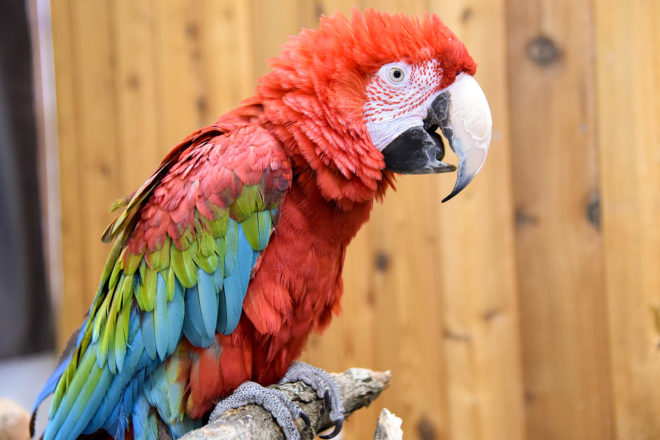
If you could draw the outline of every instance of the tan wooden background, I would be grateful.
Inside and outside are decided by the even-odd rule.
[[[321,12],[349,11],[352,5],[418,14],[437,12],[463,40],[480,66],[477,76],[489,99],[494,117],[494,138],[486,167],[466,191],[446,205],[438,203],[453,185],[453,176],[403,177],[397,192],[389,194],[351,246],[345,267],[344,312],[323,336],[311,339],[305,359],[332,371],[356,366],[393,370],[393,385],[373,407],[349,421],[346,438],[371,438],[378,410],[384,405],[404,419],[405,438],[463,440],[633,440],[660,439],[660,2],[653,0],[330,0],[160,0],[51,0],[58,118],[63,287],[58,317],[59,342],[78,325],[93,295],[108,248],[98,238],[111,217],[107,209],[113,200],[138,188],[172,144],[251,94],[257,77],[267,70],[266,58],[277,53],[280,43],[303,26],[314,27]]]

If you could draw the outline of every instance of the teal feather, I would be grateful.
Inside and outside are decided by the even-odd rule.
[[[155,414],[150,411],[147,416],[145,429],[142,431],[141,436],[135,436],[133,440],[159,440],[158,431],[158,425]]]
[[[219,292],[219,304],[217,321],[216,328],[216,332],[223,334],[227,334],[227,311],[226,307],[227,301],[225,290],[224,289]]]
[[[168,312],[170,332],[170,340],[168,346],[168,353],[170,354],[174,352],[179,341],[180,342],[185,313],[185,309],[184,292],[182,287],[178,281],[176,280],[174,294],[172,300],[168,305]]]
[[[54,440],[54,436],[56,432],[59,438],[67,438],[79,414],[72,413],[71,410],[77,397],[81,392],[84,385],[88,379],[95,365],[97,350],[93,349],[87,351],[79,363],[77,373],[69,385],[69,392],[64,396],[49,423],[60,428],[56,430],[47,430],[44,436],[44,440]],[[67,435],[60,437],[59,431],[65,428]],[[68,419],[70,426],[64,426]]]
[[[151,407],[144,394],[145,393],[141,393],[136,400],[133,407],[132,420],[132,424],[134,439],[141,439],[145,438],[148,427],[148,419]]]
[[[144,344],[144,348],[150,358],[155,359],[157,356],[157,350],[155,329],[154,322],[154,316],[153,312],[142,312],[141,319],[141,323],[142,339]]]
[[[217,287],[219,292],[218,296],[219,304],[217,311],[217,315],[216,330],[219,333],[225,333],[227,319],[225,307],[226,301],[224,289],[224,265],[219,263],[216,271],[213,276],[215,286]]]
[[[224,258],[224,265],[225,277],[230,276],[233,272],[236,265],[236,261],[238,250],[238,223],[230,218],[228,223],[228,227],[225,235]]]
[[[204,425],[204,418],[200,418],[194,420],[184,415],[183,420],[177,422],[170,425],[170,431],[173,437],[173,438],[177,439],[184,436],[187,433]]]
[[[261,251],[265,249],[268,243],[270,237],[272,225],[271,213],[267,211],[261,211],[257,213],[258,217],[259,237],[259,246],[257,250]]]
[[[106,389],[111,376],[106,366],[99,368],[94,364],[90,372],[86,377],[86,381],[81,388],[80,394],[72,396],[75,400],[65,419],[62,424],[58,433],[58,437],[67,438],[71,433],[80,432],[87,424],[98,407],[102,398],[104,393],[95,392],[103,375],[104,370],[108,372],[104,385]]]
[[[118,317],[116,327],[116,333],[114,345],[115,346],[110,349],[115,351],[115,360],[118,372],[122,370],[126,352],[129,327],[129,320],[131,308],[130,303],[123,306]]]
[[[153,315],[154,319],[154,330],[157,353],[161,361],[166,358],[170,339],[170,333],[168,313],[167,294],[166,280],[161,273],[158,273],[157,278],[155,292],[156,301]]]
[[[224,260],[225,246],[225,242],[224,238],[217,238],[216,240],[219,258],[219,262],[213,275],[215,285],[219,291],[222,287],[224,280],[225,269]]]
[[[221,270],[224,278],[224,272],[225,268],[223,263],[225,258],[226,242],[224,236],[216,238],[216,250],[218,257],[218,262],[219,262],[217,270]]]
[[[254,252],[252,264],[252,268],[253,267],[255,266],[260,255],[260,252]]]
[[[113,376],[107,367],[100,369],[97,367],[94,368],[96,374],[100,376],[93,388],[88,387],[89,382],[85,385],[84,392],[88,389],[94,390],[86,399],[80,399],[83,395],[82,392],[73,408],[72,413],[76,413],[76,406],[80,403],[83,407],[80,417],[77,422],[72,431],[75,432],[82,432],[97,411],[113,379]]]
[[[215,332],[217,320],[218,300],[218,289],[216,287],[213,276],[208,274],[202,269],[202,268],[198,268],[198,284],[197,286],[203,325],[207,335],[213,335]]]
[[[229,274],[224,281],[224,295],[221,295],[221,300],[224,304],[221,303],[220,309],[224,309],[224,315],[219,315],[224,322],[221,333],[228,334],[232,332],[238,324],[242,311],[242,304],[247,290],[255,252],[252,248],[243,231],[242,227],[238,224],[233,267],[229,271],[226,263],[225,273]],[[230,255],[229,239],[227,240],[227,250],[225,258],[225,263]]]
[[[185,313],[183,327],[183,332],[186,337],[193,345],[204,348],[208,346],[214,339],[215,333],[208,334],[204,325],[202,313],[200,306],[199,294],[197,285],[186,289],[185,301]]]
[[[242,293],[240,296],[240,304],[242,307],[242,302],[246,292],[249,283],[252,267],[253,256],[255,252],[246,237],[243,230],[239,224],[238,233],[238,253],[237,257],[239,269],[240,289]]]
[[[114,376],[112,382],[108,388],[102,403],[88,427],[84,433],[90,433],[96,430],[106,422],[120,401],[125,391],[127,385],[136,375],[140,370],[146,368],[148,363],[155,363],[154,358],[145,353],[145,349],[142,330],[138,313],[135,309],[131,314],[130,321],[131,326],[129,333],[130,342],[124,363],[124,367],[121,373]]]
[[[173,423],[180,419],[183,411],[181,403],[184,397],[185,386],[177,381],[178,374],[180,373],[181,361],[174,356],[167,364],[162,364],[153,372],[144,385],[144,391],[148,401],[153,403],[157,403],[160,410],[159,414],[164,421],[169,424]]]
[[[114,347],[109,347],[106,351],[101,351],[104,353],[108,352],[105,361],[109,369],[112,374],[117,374],[117,368],[115,352]],[[102,368],[103,364],[99,367],[98,363],[98,358],[97,361],[97,367]]]

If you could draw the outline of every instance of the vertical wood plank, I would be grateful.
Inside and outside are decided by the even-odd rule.
[[[111,195],[115,199],[130,194],[137,189],[157,166],[166,149],[166,145],[158,145],[158,123],[160,116],[157,105],[157,92],[155,78],[153,29],[155,17],[152,2],[120,0],[112,3],[113,29],[112,33],[116,52],[115,56],[117,67],[115,80],[118,124],[117,133],[116,158],[120,164],[118,171],[119,193]]]
[[[652,1],[619,2],[608,0],[597,0],[595,4],[596,17],[598,122],[600,178],[603,198],[603,225],[607,297],[613,380],[616,439],[647,439],[660,438],[660,393],[657,386],[660,369],[660,254],[660,54],[660,30],[660,3]]]
[[[590,1],[509,0],[507,13],[509,48],[508,54],[512,126],[514,191],[516,207],[516,239],[518,279],[521,308],[525,390],[527,409],[527,430],[529,438],[584,439],[611,439],[611,397],[605,301],[603,287],[602,244],[596,219],[589,220],[591,203],[597,201],[598,193],[593,72],[592,14]]]
[[[155,73],[157,108],[159,113],[158,126],[158,144],[163,148],[171,147],[197,128],[212,121],[203,120],[204,109],[202,103],[203,97],[200,86],[201,69],[198,14],[201,3],[188,0],[169,0],[164,2],[153,2],[154,11],[153,34],[155,45],[153,60]]]
[[[67,275],[63,281],[63,294],[66,305],[60,309],[65,319],[60,321],[58,339],[63,342],[72,331],[80,325],[98,284],[98,275],[107,255],[107,248],[100,245],[100,232],[111,217],[108,211],[108,202],[117,192],[117,162],[106,153],[115,149],[117,124],[115,93],[113,80],[116,68],[111,39],[111,23],[108,2],[70,2],[62,1],[53,3],[54,22],[53,27],[55,48],[63,48],[55,54],[57,89],[61,95],[58,99],[58,110],[63,117],[59,120],[63,226],[63,269]]]
[[[253,95],[256,82],[254,70],[253,50],[254,38],[250,20],[250,10],[248,2],[237,0],[206,0],[201,8],[199,16],[201,75],[200,85],[201,93],[200,99],[203,99],[202,119],[209,122],[214,120],[223,113],[235,107],[242,100]]]
[[[390,13],[403,13],[411,15],[420,15],[429,10],[429,0],[415,0],[411,1],[403,0],[362,0],[360,6],[361,10],[371,8]]]
[[[255,73],[257,78],[269,71],[268,58],[276,56],[279,52],[281,46],[290,36],[298,34],[302,27],[314,27],[318,22],[318,15],[320,9],[316,2],[305,0],[282,0],[275,2],[268,0],[250,0],[251,19],[253,33],[254,49],[252,54],[254,62]]]
[[[508,98],[506,91],[506,63],[505,2],[481,1],[432,1],[432,10],[439,14],[465,44],[478,65],[477,78],[487,97],[493,114],[493,138],[488,159],[483,171],[458,198],[438,208],[440,215],[439,229],[443,299],[444,328],[450,439],[525,439],[518,306],[516,294],[511,176]],[[440,195],[446,195],[452,186],[446,186]]]
[[[101,244],[100,234],[112,218],[108,202],[114,200],[119,192],[119,164],[115,156],[107,154],[117,149],[117,98],[115,86],[116,65],[116,54],[112,39],[113,27],[109,0],[96,2],[71,2],[73,38],[73,46],[77,55],[75,64],[77,93],[76,104],[76,121],[80,135],[78,152],[81,171],[80,197],[78,201],[83,211],[82,229],[76,232],[81,233],[84,241],[83,257],[88,261],[84,272],[80,274],[84,280],[86,303],[88,307],[96,291],[101,271],[106,260],[109,247]]]
[[[83,273],[87,261],[84,256],[84,247],[81,235],[83,216],[79,201],[80,177],[81,172],[78,153],[78,126],[75,119],[76,83],[73,66],[76,54],[73,49],[73,40],[69,1],[61,0],[51,4],[55,75],[57,94],[57,112],[59,116],[57,122],[60,175],[60,188],[62,220],[61,225],[62,263],[63,278],[62,283],[62,297],[57,305],[55,312],[57,317],[57,342],[59,347],[63,347],[69,335],[80,321],[86,310],[85,301]]]

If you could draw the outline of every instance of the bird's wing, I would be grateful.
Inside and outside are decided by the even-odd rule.
[[[130,402],[139,386],[139,378],[146,376],[173,352],[183,336],[197,347],[206,347],[213,341],[216,332],[228,334],[237,326],[252,270],[261,251],[267,246],[272,229],[278,218],[280,201],[291,184],[291,164],[277,140],[263,128],[248,125],[226,132],[215,125],[194,133],[171,151],[158,169],[132,197],[123,211],[104,233],[104,240],[115,240],[102,276],[98,291],[66,367],[58,367],[60,377],[48,382],[54,393],[45,438],[66,439],[97,430],[116,414],[118,402]]]

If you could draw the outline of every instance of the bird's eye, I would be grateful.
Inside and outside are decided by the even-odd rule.
[[[403,69],[395,66],[391,68],[389,72],[389,76],[390,80],[397,83],[402,81],[405,77],[405,73]]]

